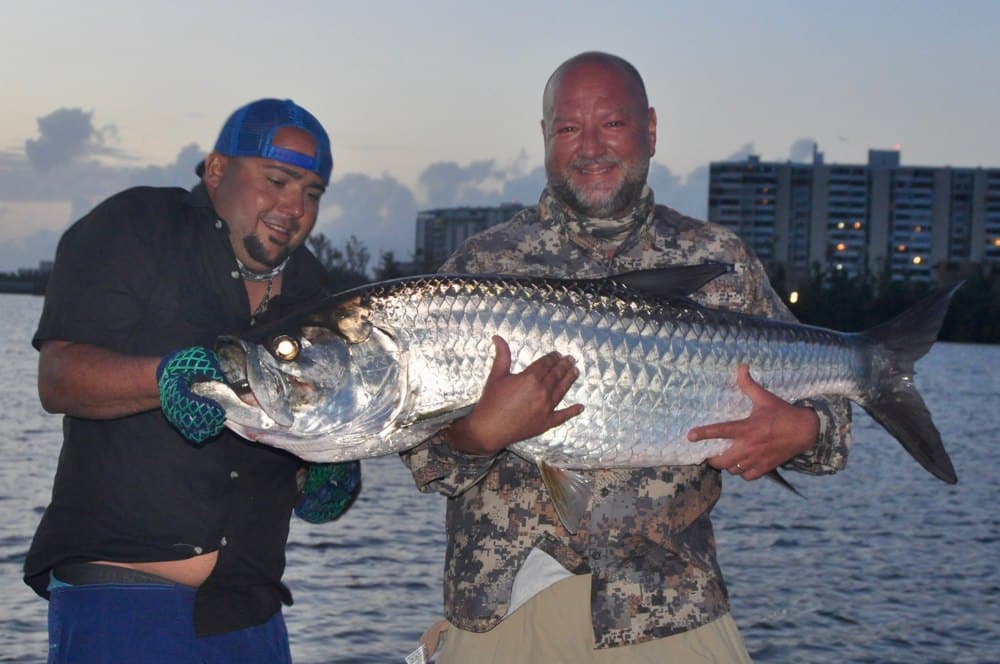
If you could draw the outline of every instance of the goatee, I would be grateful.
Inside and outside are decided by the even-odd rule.
[[[247,253],[253,260],[270,268],[274,268],[283,262],[290,254],[290,250],[286,248],[281,251],[275,256],[269,256],[263,244],[256,236],[251,234],[244,237],[243,244]]]

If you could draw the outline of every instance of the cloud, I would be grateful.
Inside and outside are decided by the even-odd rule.
[[[788,159],[793,162],[812,162],[814,151],[817,145],[816,139],[811,138],[799,138],[790,146]]]
[[[414,234],[418,206],[412,191],[393,177],[387,174],[377,177],[356,173],[348,173],[331,183],[324,197],[316,230],[329,237],[335,246],[340,247],[353,235],[359,239],[371,253],[373,263],[377,263],[381,251],[392,251],[398,261],[408,260],[413,253],[415,241]]]
[[[194,171],[195,167],[206,156],[206,151],[202,149],[196,144],[192,143],[181,149],[174,163],[164,166],[151,165],[131,171],[127,177],[130,186],[180,187],[189,188],[198,182],[198,178]]]
[[[93,112],[86,112],[78,108],[62,108],[37,119],[39,138],[25,140],[25,154],[32,167],[39,172],[46,172],[57,166],[65,165],[86,157],[109,156],[121,159],[131,159],[128,155],[111,144],[118,141],[117,127],[111,125],[98,129],[93,126]]]
[[[544,168],[539,166],[527,171],[525,165],[527,157],[523,151],[515,160],[505,165],[500,164],[494,159],[476,161],[462,167],[455,162],[437,162],[427,167],[419,176],[417,195],[423,209],[428,209],[461,206],[483,206],[511,202],[531,204],[537,201],[540,192],[545,183]]]
[[[419,185],[423,200],[427,201],[429,207],[446,207],[470,204],[470,199],[479,199],[489,187],[485,186],[490,179],[494,180],[497,173],[494,159],[471,162],[468,166],[461,166],[454,162],[438,162],[430,165],[419,175]]]

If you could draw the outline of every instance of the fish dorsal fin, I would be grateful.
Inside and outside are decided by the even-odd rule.
[[[722,274],[732,272],[734,268],[731,264],[716,262],[708,262],[703,264],[675,266],[634,271],[613,275],[610,279],[621,283],[632,289],[648,295],[665,298],[674,298],[685,297],[698,290],[706,284]]]
[[[539,466],[544,482],[557,513],[565,528],[571,533],[575,533],[588,508],[592,492],[592,478],[573,471],[554,467],[544,462],[540,462]]]

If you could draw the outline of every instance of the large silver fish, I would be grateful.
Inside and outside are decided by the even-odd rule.
[[[588,492],[586,477],[569,469],[697,464],[728,449],[731,440],[687,441],[686,434],[693,426],[747,417],[752,404],[735,386],[736,365],[747,363],[758,383],[789,402],[815,395],[844,395],[861,406],[899,441],[924,468],[947,483],[956,482],[955,472],[928,411],[913,383],[914,364],[933,344],[955,288],[936,294],[889,322],[862,333],[848,333],[704,308],[684,297],[729,268],[710,264],[641,271],[598,280],[442,275],[415,277],[377,283],[333,296],[244,338],[220,337],[216,349],[228,383],[201,383],[195,391],[218,401],[226,410],[227,426],[244,437],[290,451],[305,460],[325,462],[367,458],[406,450],[469,411],[480,395],[491,363],[493,334],[506,338],[512,350],[512,371],[553,349],[576,357],[580,374],[564,401],[584,404],[584,413],[535,438],[515,444],[510,450],[539,464],[560,514],[570,528],[586,507]]]

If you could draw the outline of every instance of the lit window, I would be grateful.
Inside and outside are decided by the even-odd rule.
[[[901,244],[897,246],[897,251],[900,252],[905,252],[906,250],[906,246],[905,244]]]
[[[796,291],[792,291],[789,295],[789,301],[792,305],[793,304],[797,303],[799,299],[799,293]]]
[[[862,228],[862,223],[859,221],[855,221],[853,227],[856,231],[857,230]]]
[[[918,265],[922,263],[922,258],[919,256],[914,256],[912,260],[913,264]]]
[[[844,251],[846,248],[846,244],[844,243],[838,243],[836,246],[836,250],[840,252],[840,251]]]
[[[845,228],[845,224],[842,220],[841,222],[838,222],[837,227],[839,229],[843,229]]]

